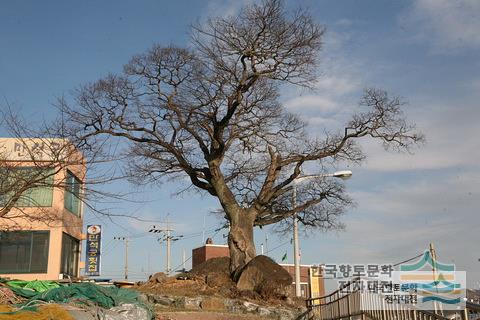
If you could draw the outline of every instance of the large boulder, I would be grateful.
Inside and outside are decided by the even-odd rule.
[[[288,272],[282,267],[276,263],[270,258],[266,256],[260,255],[251,260],[243,269],[237,283],[237,288],[242,291],[244,290],[255,291],[265,298],[284,297],[288,296],[288,289],[292,282],[292,278]]]
[[[157,272],[159,273],[156,273],[149,278],[148,282],[152,284],[163,283],[167,281],[168,277],[165,273],[161,272]]]

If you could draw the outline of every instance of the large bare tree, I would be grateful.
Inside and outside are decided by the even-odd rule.
[[[328,132],[314,139],[307,134],[304,122],[284,109],[279,101],[280,89],[289,85],[310,87],[317,78],[317,60],[324,30],[304,11],[286,12],[280,1],[266,0],[260,5],[247,6],[236,16],[211,19],[206,23],[193,27],[191,48],[155,46],[145,53],[134,56],[121,73],[109,75],[102,79],[78,88],[71,99],[62,99],[58,105],[69,122],[72,138],[83,141],[83,148],[92,149],[108,141],[127,141],[128,169],[140,182],[153,182],[186,176],[194,187],[217,198],[230,225],[228,241],[231,259],[230,269],[233,277],[238,276],[243,266],[256,256],[253,235],[254,227],[280,223],[297,214],[300,221],[307,226],[327,229],[339,226],[339,217],[351,202],[341,183],[326,179],[314,179],[299,187],[297,206],[293,207],[290,199],[291,185],[309,163],[318,163],[320,167],[340,161],[359,162],[365,157],[356,140],[362,137],[378,139],[387,147],[405,149],[422,138],[405,119],[401,110],[402,102],[379,89],[369,89],[364,92],[359,109],[339,132]]]

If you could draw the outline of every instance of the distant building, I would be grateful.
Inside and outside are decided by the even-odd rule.
[[[305,298],[312,298],[321,297],[325,295],[324,279],[321,266],[307,265],[300,265],[300,284],[301,296]],[[293,280],[295,280],[295,268],[293,264],[280,264],[283,268],[287,270],[291,276]],[[292,294],[294,293],[295,281],[293,281],[292,284]]]
[[[203,262],[213,258],[224,257],[229,257],[229,250],[228,245],[216,245],[207,239],[207,243],[204,246],[196,248],[192,250],[192,268],[202,263]]]
[[[75,277],[79,275],[81,246],[83,222],[83,217],[81,196],[86,172],[82,154],[64,139],[30,139],[0,138],[0,169],[15,173],[17,171],[23,175],[36,174],[41,170],[51,170],[52,174],[48,176],[42,186],[25,191],[8,215],[12,216],[18,213],[18,218],[8,219],[0,218],[0,277],[28,280],[53,280],[66,277]],[[9,194],[0,194],[0,207],[8,200]],[[56,148],[63,148],[61,153],[53,155],[52,151]],[[55,217],[52,219],[42,219],[43,216]]]
[[[300,274],[301,296],[307,298],[320,297],[324,295],[325,291],[324,284],[324,280],[320,266],[306,265],[300,265]],[[228,245],[217,245],[212,243],[209,239],[205,245],[192,250],[192,268],[210,259],[220,257],[229,257],[229,250]],[[295,279],[294,264],[280,264],[283,268],[289,272],[293,279]],[[295,283],[293,280],[292,285],[292,295],[295,291]]]
[[[466,294],[467,301],[477,304],[480,304],[480,290],[473,290],[467,289]]]

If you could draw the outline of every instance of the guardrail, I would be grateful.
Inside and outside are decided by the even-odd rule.
[[[406,304],[394,303],[386,303],[383,295],[376,293],[369,293],[361,292],[361,278],[355,278],[344,285],[337,290],[325,296],[306,300],[306,306],[308,310],[308,319],[329,320],[344,320],[342,319],[354,320],[359,319],[366,320],[367,318],[375,320],[450,320],[454,319],[471,320],[480,319],[480,305],[467,302],[464,310],[451,314],[452,317],[447,317],[431,311],[420,310]]]

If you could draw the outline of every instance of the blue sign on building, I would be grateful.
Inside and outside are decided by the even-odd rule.
[[[100,266],[101,244],[101,225],[88,225],[87,228],[86,251],[86,259],[85,276],[100,276]]]

